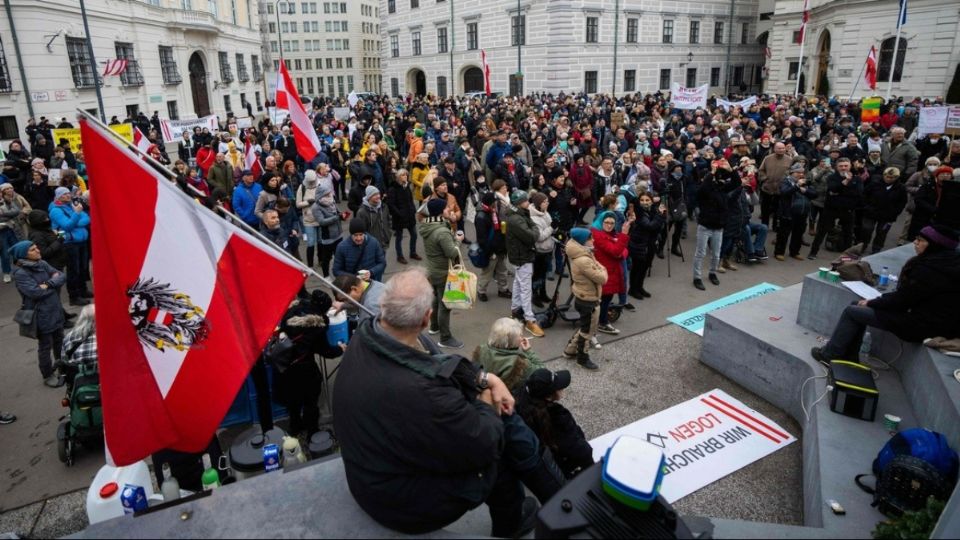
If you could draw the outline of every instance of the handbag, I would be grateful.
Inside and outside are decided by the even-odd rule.
[[[295,342],[284,333],[282,332],[271,337],[262,354],[263,358],[266,363],[274,365],[278,372],[283,373],[292,363],[293,358],[291,354]]]
[[[469,310],[475,305],[477,296],[477,276],[472,272],[466,270],[463,265],[461,259],[457,266],[448,261],[448,273],[443,293],[442,300],[444,306],[451,310]]]
[[[38,335],[38,330],[36,317],[36,313],[34,309],[30,309],[20,308],[15,314],[13,319],[19,326],[19,336],[26,337],[33,339],[37,339]]]
[[[687,219],[688,213],[686,203],[682,201],[675,206],[671,207],[670,212],[670,219],[672,223],[681,222]]]

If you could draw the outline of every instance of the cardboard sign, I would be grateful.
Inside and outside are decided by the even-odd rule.
[[[82,147],[82,142],[80,132],[80,128],[64,128],[60,129],[53,129],[52,134],[54,142],[59,145],[60,138],[64,138],[69,141],[71,150],[75,152]],[[107,126],[113,131],[120,135],[129,142],[133,142],[133,124],[123,123]]]
[[[693,88],[684,87],[675,82],[671,84],[671,102],[676,109],[694,109],[706,107],[709,88],[708,84]]]
[[[931,133],[944,133],[949,111],[949,107],[921,107],[918,119],[917,136],[922,137]]]
[[[192,132],[195,127],[208,128],[211,132],[215,132],[219,131],[219,123],[216,115],[211,115],[200,118],[183,120],[177,120],[161,119],[161,131],[164,142],[177,142],[181,140],[183,130]]]
[[[644,440],[662,449],[666,457],[665,474],[660,493],[668,502],[672,503],[796,441],[787,431],[768,418],[758,413],[718,388],[675,406],[591,440],[594,460],[599,460],[610,446],[623,434]]]
[[[692,309],[668,318],[667,320],[703,337],[706,313],[743,302],[779,290],[779,286],[765,282],[719,299],[713,302]]]
[[[236,124],[238,128],[243,129],[247,129],[253,127],[253,117],[243,117],[241,118],[237,118],[237,122]]]

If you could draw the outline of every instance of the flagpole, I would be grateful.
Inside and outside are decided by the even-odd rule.
[[[859,82],[862,80],[869,57],[869,50],[868,52],[868,58],[864,62],[860,74],[857,79],[848,99],[848,101],[852,101],[853,95],[854,97],[855,92],[859,85]]]
[[[802,32],[801,41],[800,53],[796,77],[796,82],[794,98],[799,97],[800,90],[801,74],[803,70],[803,65],[802,67],[803,60],[804,48],[806,35],[805,24]]]
[[[242,229],[267,244],[278,253],[286,257],[290,262],[299,267],[304,272],[317,278],[326,286],[350,303],[374,317],[378,315],[355,300],[348,294],[335,286],[332,282],[267,238],[264,235],[218,203],[216,208]],[[85,111],[77,107],[76,111],[79,118],[91,121],[123,143],[126,147],[142,158],[155,169],[159,171],[172,181],[176,181],[176,175],[170,170],[111,129],[107,125]],[[206,198],[208,196],[190,185],[186,184],[197,196]]]
[[[897,59],[903,18],[907,3],[907,0],[901,0],[900,4],[900,8],[898,12],[897,29],[895,41],[895,45],[891,62],[888,83],[888,89],[885,97],[885,101],[889,101],[892,93],[892,87],[895,70],[897,63]]]

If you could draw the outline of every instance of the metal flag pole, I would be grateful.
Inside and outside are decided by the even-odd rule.
[[[376,313],[356,301],[345,292],[338,288],[329,280],[275,244],[254,228],[245,222],[238,216],[226,209],[218,203],[216,208],[242,229],[262,241],[297,266],[305,273],[316,277],[327,287],[337,294],[341,296],[349,303],[364,311],[372,317],[376,317]],[[91,121],[123,143],[126,147],[142,158],[155,169],[172,181],[176,181],[176,175],[160,163],[112,130],[108,126],[85,111],[77,108],[78,120]],[[199,197],[206,197],[206,195],[187,183],[187,186]],[[201,205],[202,211],[211,211]]]
[[[848,99],[848,102],[852,100],[857,88],[858,88],[859,84],[863,77],[867,63],[867,60],[865,59],[860,73],[857,79]],[[868,52],[868,58],[869,56],[869,50]]]
[[[794,98],[800,95],[800,88],[801,76],[803,69],[803,59],[804,49],[806,34],[805,26],[801,38],[800,54],[796,76],[796,82]]]
[[[889,101],[892,94],[892,86],[897,63],[897,58],[899,50],[899,45],[903,20],[907,4],[907,0],[900,0],[900,8],[898,12],[897,29],[895,40],[895,44],[891,61],[888,82],[888,87],[885,98],[885,101]]]

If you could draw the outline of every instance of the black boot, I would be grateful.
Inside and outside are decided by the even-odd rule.
[[[587,340],[582,336],[578,336],[577,341],[577,364],[581,367],[592,371],[600,368],[590,359],[589,355],[586,351],[586,346]]]
[[[313,268],[314,264],[315,254],[315,246],[308,246],[306,249],[306,255],[307,263],[310,268]]]
[[[536,286],[533,288],[532,299],[532,303],[535,307],[540,308],[544,308],[543,297],[544,293],[542,293],[542,286]]]

